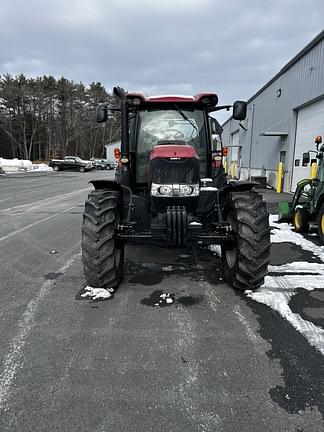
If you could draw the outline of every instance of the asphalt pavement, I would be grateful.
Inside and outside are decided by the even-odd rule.
[[[85,285],[80,254],[80,245],[83,204],[91,187],[87,182],[92,178],[112,178],[113,172],[61,173],[38,176],[0,176],[0,293],[0,432],[54,431],[65,432],[160,432],[259,431],[316,432],[324,430],[324,357],[302,336],[274,311],[231,289],[224,281],[221,258],[205,249],[173,249],[134,245],[126,247],[125,278],[112,298],[103,302],[94,302],[80,297]],[[272,264],[312,259],[311,254],[298,249],[293,245],[273,245]],[[175,303],[162,307],[153,306],[161,293],[170,293]]]

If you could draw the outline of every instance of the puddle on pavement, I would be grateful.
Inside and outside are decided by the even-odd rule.
[[[145,298],[140,301],[140,303],[146,306],[155,307],[157,308],[170,306],[180,304],[185,307],[190,307],[202,303],[204,300],[204,296],[190,296],[192,295],[178,297],[174,294],[166,293],[160,290],[156,290],[150,294],[150,297]],[[161,301],[161,297],[166,294],[170,298],[174,301],[169,303],[165,301]]]
[[[150,297],[142,299],[140,303],[146,306],[157,307],[165,307],[170,306],[174,303],[161,302],[160,304],[161,299],[161,295],[165,294],[160,290],[157,290],[150,294]],[[171,297],[174,301],[174,296],[172,295],[170,295],[170,299]]]
[[[202,303],[204,300],[204,296],[200,295],[201,296],[184,296],[177,298],[176,299],[176,303],[178,303],[185,307],[187,307],[194,306],[194,305]]]
[[[206,281],[214,285],[224,282],[223,269],[220,258],[214,255],[209,251],[203,249],[199,251],[199,256],[186,254],[182,254],[175,258],[173,262],[155,263],[145,263],[128,261],[125,266],[126,274],[129,278],[128,283],[139,284],[147,286],[153,286],[162,282],[164,278],[180,275],[183,277],[187,277],[194,281]]]
[[[60,272],[51,272],[46,274],[45,273],[44,278],[47,280],[55,280],[59,277],[64,275],[64,273]]]

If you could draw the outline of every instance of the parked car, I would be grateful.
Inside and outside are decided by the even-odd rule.
[[[115,169],[117,165],[118,164],[114,161],[112,161],[105,159],[93,158],[92,160],[96,169],[109,170]]]
[[[50,160],[48,165],[54,169],[54,171],[67,170],[76,170],[80,172],[85,172],[93,169],[94,167],[93,163],[91,161],[83,160],[80,158],[76,156],[66,156],[63,160],[55,159]]]

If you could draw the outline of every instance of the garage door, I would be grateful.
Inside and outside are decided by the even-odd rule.
[[[324,98],[298,111],[297,118],[297,123],[295,145],[295,152],[293,164],[293,172],[291,190],[294,191],[296,187],[297,182],[305,178],[309,178],[310,174],[310,168],[311,162],[305,166],[303,166],[302,159],[303,153],[311,150],[315,151],[316,147],[314,141],[316,136],[321,134],[324,139]],[[311,153],[311,159],[315,159],[315,153]]]
[[[230,152],[229,156],[230,164],[229,171],[230,175],[234,178],[239,178],[240,169],[239,164],[239,131],[232,133],[231,139]]]
[[[237,163],[238,159],[239,143],[239,131],[232,133],[232,136],[230,150],[230,160],[231,162],[236,161]]]

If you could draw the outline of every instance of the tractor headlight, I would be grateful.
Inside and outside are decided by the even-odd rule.
[[[199,186],[198,184],[194,184],[192,185],[180,185],[180,196],[198,196],[199,194]]]
[[[157,197],[157,196],[164,197],[195,197],[199,195],[199,184],[194,184],[190,185],[184,184],[172,184],[164,185],[152,183],[151,188],[151,195]]]
[[[172,185],[163,185],[161,186],[160,186],[158,190],[161,195],[168,196],[172,195]]]
[[[187,196],[192,194],[193,188],[191,186],[187,185],[180,185],[180,195],[182,195]]]

